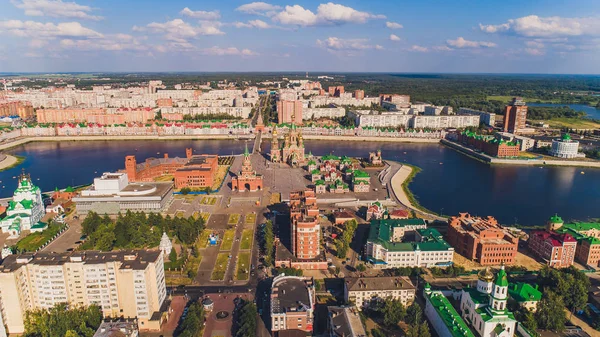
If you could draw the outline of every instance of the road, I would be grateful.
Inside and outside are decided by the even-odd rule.
[[[74,219],[72,214],[71,216],[67,217],[66,222],[69,226],[69,228],[47,246],[40,251],[49,252],[55,252],[59,253],[68,251],[68,250],[77,248],[79,242],[82,235],[82,229],[81,225],[82,221],[79,219]]]

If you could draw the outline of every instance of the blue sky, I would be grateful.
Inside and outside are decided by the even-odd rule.
[[[0,72],[123,71],[260,71],[413,72],[546,73],[571,73],[600,74],[600,0],[547,1],[535,0],[468,0],[410,1],[406,0],[331,1],[271,1],[261,2],[241,1],[75,0],[0,0]]]

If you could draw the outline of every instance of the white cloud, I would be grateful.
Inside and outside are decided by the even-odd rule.
[[[552,17],[540,17],[536,15],[530,15],[523,17],[509,20],[505,23],[497,25],[488,25],[478,24],[481,30],[488,33],[494,33],[507,32],[522,36],[531,37],[558,37],[565,36],[600,35],[600,17],[574,18],[565,18],[556,16]]]
[[[19,37],[27,37],[37,39],[51,39],[59,37],[95,38],[99,38],[103,36],[102,34],[88,28],[83,27],[79,22],[65,22],[56,24],[52,23],[44,23],[32,21],[9,20],[7,21],[0,21],[0,32],[4,31]]]
[[[34,39],[29,42],[29,46],[30,48],[39,49],[44,47],[50,43],[46,40]]]
[[[533,48],[544,48],[544,43],[537,41],[526,41],[525,43],[528,47]]]
[[[250,56],[254,56],[259,54],[255,52],[248,49],[240,49],[233,47],[223,48],[215,46],[210,48],[206,48],[201,51],[203,54],[212,55],[224,56],[229,55]]]
[[[370,41],[367,39],[345,39],[334,37],[330,37],[324,40],[317,40],[317,45],[325,48],[331,51],[355,51],[373,49],[383,49],[383,47],[379,45],[372,45],[368,43]]]
[[[426,47],[421,46],[417,45],[413,45],[408,49],[409,51],[418,52],[428,52],[429,49]]]
[[[390,40],[393,41],[400,41],[401,39],[401,38],[394,34],[391,34],[389,37]]]
[[[251,3],[245,4],[236,8],[236,11],[244,12],[245,13],[255,15],[272,16],[276,14],[276,11],[281,9],[281,7],[276,5],[269,4],[264,2],[253,2]]]
[[[267,29],[272,28],[274,27],[265,22],[261,20],[251,20],[246,23],[242,22],[236,22],[232,24],[237,28],[250,28]]]
[[[433,50],[438,51],[451,51],[455,50],[447,46],[443,45],[441,46],[436,46],[432,47]]]
[[[159,34],[162,33],[167,40],[174,42],[183,43],[187,42],[187,39],[194,38],[204,35],[223,35],[224,33],[219,29],[220,23],[215,21],[207,21],[201,22],[199,26],[193,26],[180,19],[176,19],[162,23],[153,22],[144,27],[133,26],[133,31],[148,31]]]
[[[395,22],[386,22],[386,27],[390,29],[399,29],[403,28],[403,25]]]
[[[492,48],[497,46],[495,43],[482,41],[473,41],[467,40],[462,37],[458,37],[457,39],[453,40],[446,40],[446,42],[450,47],[459,48],[479,48],[483,47],[488,48]]]
[[[221,16],[219,11],[194,11],[190,9],[186,6],[180,13],[181,15],[186,16],[197,19],[204,20],[212,21],[220,19]]]
[[[382,19],[386,17],[382,15],[376,15],[365,12],[361,12],[349,7],[339,4],[329,3],[318,5],[316,14],[300,5],[286,6],[285,9],[274,16],[272,19],[282,24],[302,26],[329,25],[336,25],[348,23],[364,23],[371,19]]]
[[[25,15],[30,16],[43,16],[58,17],[73,18],[95,20],[100,20],[104,17],[91,15],[92,8],[88,6],[78,4],[74,2],[64,2],[61,0],[11,0],[12,3],[18,8],[25,10]]]
[[[119,37],[115,36],[107,36],[106,38],[95,40],[84,40],[64,39],[60,41],[59,46],[64,49],[84,51],[106,50],[107,51],[144,51],[149,49],[148,46],[141,43],[132,37],[128,39],[123,36]]]
[[[545,54],[545,51],[541,49],[531,48],[525,48],[525,52],[529,54],[530,55],[536,56],[540,56]]]

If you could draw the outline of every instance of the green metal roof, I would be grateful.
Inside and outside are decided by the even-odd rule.
[[[418,229],[417,231],[422,238],[421,242],[391,242],[394,227],[403,227],[411,225],[425,225],[424,219],[380,219],[371,221],[368,241],[381,245],[388,251],[413,251],[417,250],[426,251],[445,251],[453,248],[443,239],[441,234],[436,229]]]
[[[498,273],[496,278],[495,285],[499,286],[504,287],[508,286],[508,282],[507,275],[504,269],[504,266],[502,266]]]
[[[353,173],[354,177],[359,178],[368,178],[371,176],[368,173],[360,170],[354,170]]]
[[[470,330],[465,322],[448,300],[441,292],[430,292],[432,293],[426,296],[440,318],[446,326],[453,337],[476,337]]]
[[[554,216],[550,217],[550,220],[549,221],[556,224],[561,223],[563,223],[563,219],[559,216],[556,213]]]
[[[542,293],[537,289],[537,285],[535,288],[531,285],[523,282],[519,282],[514,284],[509,288],[508,292],[511,297],[518,302],[534,301],[538,301],[542,298]]]

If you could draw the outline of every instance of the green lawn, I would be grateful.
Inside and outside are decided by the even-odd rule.
[[[253,235],[253,230],[244,230],[242,235],[241,246],[240,244],[240,249],[245,250],[251,249],[252,245]]]
[[[600,124],[588,119],[582,118],[568,118],[554,118],[550,120],[546,121],[552,128],[560,128],[564,127],[576,129],[595,129],[600,128]]]
[[[256,214],[254,213],[250,213],[245,216],[245,220],[244,223],[248,225],[254,225],[256,220]]]
[[[239,280],[247,280],[249,276],[250,264],[251,252],[240,252],[238,256],[238,261],[236,271],[236,279]]]
[[[198,248],[206,248],[208,245],[208,239],[211,233],[211,231],[206,229],[201,232],[199,237],[198,240]]]
[[[203,197],[200,203],[203,205],[215,205],[217,200],[217,198],[215,197]]]
[[[231,225],[235,225],[239,222],[240,218],[240,214],[234,213],[236,214],[230,214],[228,221],[228,224]]]
[[[229,258],[229,253],[219,253],[217,257],[216,263],[211,276],[211,280],[223,280],[225,275]]]
[[[226,230],[224,234],[222,239],[221,248],[219,248],[223,251],[227,251],[232,249],[233,242],[235,235],[235,230],[231,229],[233,230]]]
[[[59,232],[66,225],[57,223],[55,224],[50,224],[48,228],[42,232],[32,233],[17,242],[16,247],[19,251],[28,252],[34,252],[43,245],[47,242]]]

